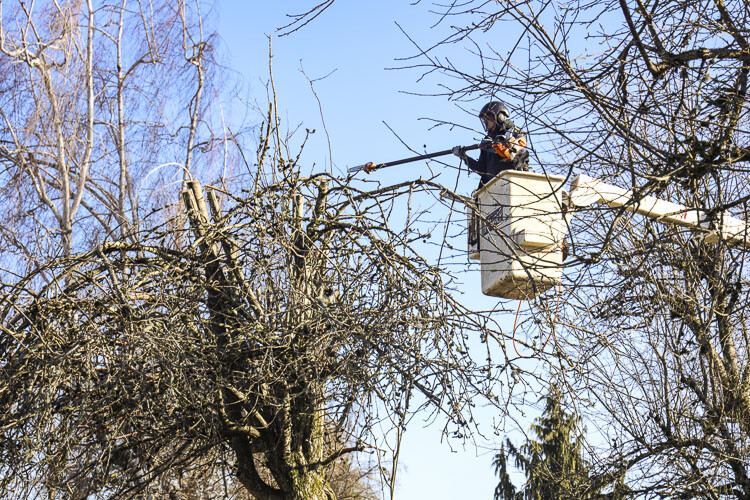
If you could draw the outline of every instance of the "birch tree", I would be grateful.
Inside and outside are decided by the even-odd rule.
[[[21,261],[41,263],[47,255],[67,255],[86,248],[102,234],[126,238],[139,227],[140,220],[164,182],[169,182],[175,171],[188,178],[196,163],[195,151],[210,152],[215,144],[205,125],[210,119],[204,96],[215,91],[212,52],[212,34],[204,32],[197,2],[143,2],[139,0],[119,0],[103,2],[82,1],[50,2],[4,2],[0,7],[0,63],[4,71],[4,83],[0,93],[0,174],[3,185],[3,222],[0,232],[4,246],[14,250]]]

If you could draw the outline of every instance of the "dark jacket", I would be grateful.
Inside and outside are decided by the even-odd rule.
[[[465,160],[470,169],[481,175],[479,186],[481,188],[498,174],[503,171],[512,169],[521,170],[528,170],[529,154],[525,147],[525,139],[518,128],[510,120],[506,120],[497,126],[493,133],[486,138],[489,147],[481,149],[478,161],[466,155]],[[510,151],[504,146],[493,148],[491,144],[502,144],[510,141],[515,142],[516,146]]]

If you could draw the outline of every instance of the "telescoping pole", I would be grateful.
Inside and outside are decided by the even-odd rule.
[[[383,168],[399,165],[416,161],[429,159],[450,154],[452,154],[452,149],[412,157],[378,164],[371,162],[354,167],[349,168],[347,172],[354,173],[363,170],[368,174],[376,170]],[[476,144],[464,147],[463,148],[464,151],[468,151],[478,149],[480,148],[480,144]]]

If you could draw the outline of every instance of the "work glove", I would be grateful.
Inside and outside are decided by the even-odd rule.
[[[530,171],[528,164],[529,164],[529,152],[525,149],[521,149],[521,151],[514,155],[515,170],[523,171],[528,172]]]
[[[462,146],[456,146],[452,148],[451,152],[456,156],[462,159],[463,160],[465,160],[467,156],[465,150]]]

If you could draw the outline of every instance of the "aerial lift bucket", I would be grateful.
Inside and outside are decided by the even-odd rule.
[[[565,177],[509,170],[501,173],[475,193],[477,212],[472,214],[469,231],[469,256],[481,262],[482,291],[486,295],[512,299],[530,299],[543,293],[560,282],[562,273],[562,248],[567,228],[563,188]]]

